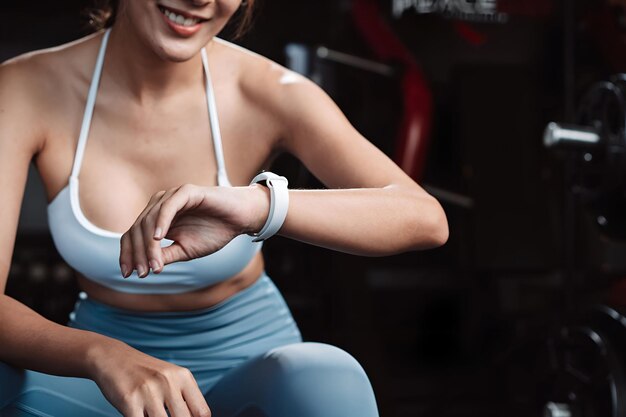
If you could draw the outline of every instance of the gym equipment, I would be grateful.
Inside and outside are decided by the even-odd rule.
[[[594,83],[582,97],[578,108],[576,124],[549,123],[544,132],[544,145],[565,157],[565,179],[567,188],[564,201],[565,235],[564,243],[565,267],[563,322],[558,331],[548,336],[543,346],[538,349],[536,376],[536,398],[538,411],[547,417],[626,417],[626,372],[623,353],[626,349],[626,317],[620,309],[604,305],[597,305],[585,310],[581,295],[581,274],[576,267],[581,262],[577,259],[576,230],[578,225],[576,213],[579,206],[596,213],[608,210],[624,201],[626,180],[626,75],[618,74],[605,81]]]
[[[430,136],[433,113],[433,99],[424,75],[417,62],[409,50],[381,17],[377,2],[370,0],[354,0],[352,11],[355,26],[378,58],[388,62],[400,63],[402,67],[401,82],[403,94],[403,115],[400,125],[394,159],[399,166],[410,176],[417,181],[421,180],[423,175]]]
[[[545,417],[626,417],[626,375],[622,353],[626,348],[626,318],[621,311],[607,306],[596,306],[591,309],[586,316],[569,325],[562,328],[559,333],[547,339],[538,361],[537,396],[539,409]]]
[[[577,191],[582,193],[584,200],[591,201],[610,193],[624,194],[623,186],[626,181],[626,74],[617,74],[608,81],[599,82],[592,85],[582,98],[579,107],[577,117],[578,124],[572,125],[565,125],[552,122],[546,127],[544,135],[544,145],[549,149],[568,151],[574,155],[576,174],[572,181],[578,187]]]

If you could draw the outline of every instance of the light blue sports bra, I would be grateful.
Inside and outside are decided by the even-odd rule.
[[[126,280],[122,276],[119,265],[120,241],[122,234],[100,228],[91,223],[82,213],[79,202],[79,173],[89,131],[110,30],[107,30],[103,37],[88,95],[82,124],[72,169],[68,183],[48,205],[47,212],[50,231],[56,248],[65,261],[72,267],[86,277],[102,285],[121,292],[131,293],[152,294],[181,293],[198,289],[223,281],[241,271],[261,248],[263,242],[252,242],[253,237],[246,235],[239,235],[218,251],[202,258],[166,265],[160,274],[151,274],[140,280],[135,270]],[[211,129],[217,163],[217,182],[219,186],[231,186],[226,173],[215,101],[205,48],[201,52],[206,82],[206,95]],[[161,247],[170,245],[173,241],[165,238],[161,240]]]

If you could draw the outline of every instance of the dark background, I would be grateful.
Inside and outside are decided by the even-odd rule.
[[[433,98],[432,128],[425,172],[419,181],[443,202],[450,225],[450,240],[442,249],[382,258],[363,258],[334,252],[275,237],[265,244],[267,269],[287,299],[306,340],[322,341],[342,347],[360,360],[373,382],[382,417],[431,416],[540,415],[543,406],[539,386],[541,343],[575,311],[595,302],[609,302],[608,296],[625,271],[621,218],[614,199],[592,205],[575,200],[573,221],[567,216],[569,182],[563,159],[542,147],[542,132],[549,121],[576,122],[576,103],[591,83],[624,71],[624,21],[618,16],[620,9],[603,1],[497,1],[498,20],[471,13],[455,14],[453,9],[422,15],[412,8],[400,16],[392,17],[392,1],[377,1],[380,13],[415,58]],[[354,25],[352,0],[261,0],[253,30],[237,43],[287,66],[286,46],[291,43],[311,48],[321,46],[380,62]],[[77,295],[71,272],[56,253],[47,229],[44,191],[34,168],[30,171],[7,292],[56,321],[64,323]],[[388,77],[330,62],[314,62],[311,74],[331,94],[356,127],[381,149],[393,157],[402,110],[399,62],[385,62],[395,71]],[[4,1],[0,6],[0,61],[23,52],[64,43],[89,33],[81,14],[84,1],[32,2]],[[320,186],[296,161],[285,155],[278,161],[276,171],[286,174],[295,187]],[[620,296],[610,302],[620,304]]]

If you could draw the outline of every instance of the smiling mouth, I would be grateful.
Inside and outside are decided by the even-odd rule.
[[[189,27],[194,26],[202,22],[208,21],[210,19],[205,19],[194,16],[175,10],[162,6],[158,6],[159,9],[164,16],[172,23],[180,26]]]

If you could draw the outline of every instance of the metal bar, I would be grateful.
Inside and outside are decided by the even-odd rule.
[[[366,59],[338,51],[331,50],[325,47],[318,47],[316,50],[316,54],[318,58],[334,62],[353,67],[370,72],[376,73],[381,75],[390,77],[394,76],[395,72],[394,68],[388,65]]]

